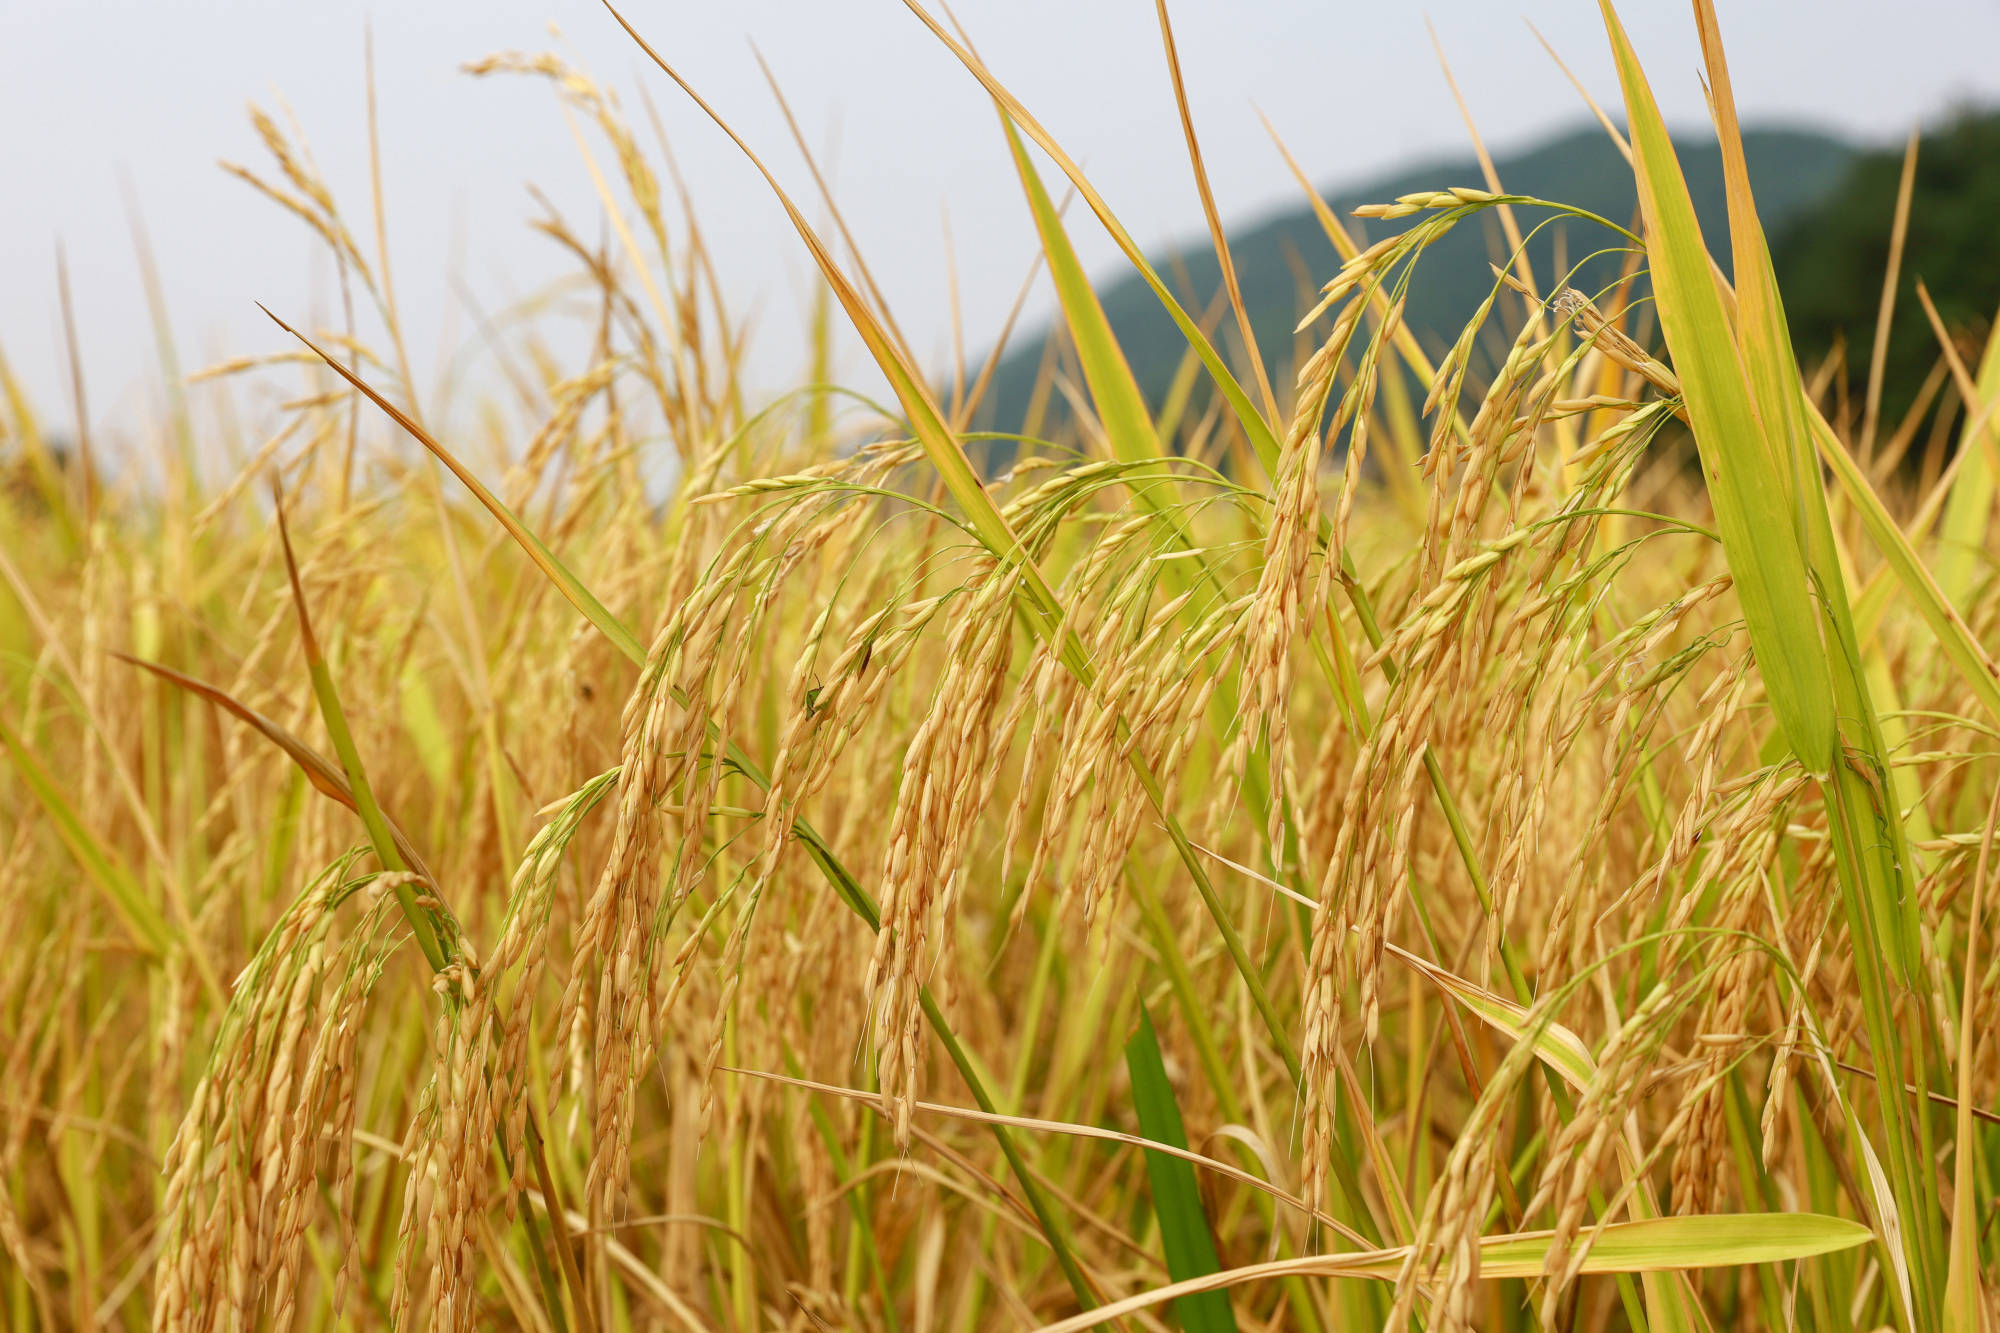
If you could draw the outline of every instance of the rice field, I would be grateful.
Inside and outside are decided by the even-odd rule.
[[[1992,887],[2000,776],[2000,584],[1994,577],[2000,336],[1972,359],[1936,329],[1965,417],[1949,466],[1917,483],[1903,461],[1924,422],[1851,420],[1794,354],[1749,183],[1714,10],[1693,4],[1729,187],[1729,234],[1703,237],[1645,74],[1604,4],[1624,105],[1598,109],[1637,173],[1640,216],[1602,219],[1483,180],[1320,219],[1345,263],[1305,293],[1287,374],[1264,372],[1182,96],[1183,122],[1226,279],[1213,308],[1157,273],[1079,167],[947,21],[906,0],[997,107],[1061,321],[1024,431],[985,430],[989,360],[937,370],[914,356],[829,200],[768,178],[823,281],[803,383],[754,399],[694,205],[612,91],[553,55],[495,55],[475,74],[540,80],[594,131],[609,228],[551,213],[537,225],[571,253],[597,334],[578,356],[528,313],[502,330],[515,378],[444,433],[414,395],[379,193],[322,180],[294,132],[257,117],[268,160],[230,168],[323,243],[349,297],[344,324],[315,328],[280,310],[291,350],[189,374],[146,441],[164,482],[135,485],[6,381],[0,434],[0,1307],[6,1328],[699,1330],[1276,1329],[1990,1330],[2000,1325],[2000,962]],[[1142,397],[1069,238],[1107,230],[1187,337],[1169,399]],[[1502,237],[1491,294],[1453,346],[1427,349],[1399,317],[1428,242],[1459,226]],[[1526,262],[1526,239],[1554,219],[1617,259],[1619,279],[1596,291]],[[834,338],[859,338],[894,398],[879,402],[829,383]],[[661,97],[680,83],[635,17],[627,27]],[[254,430],[235,406],[249,385],[284,398]]]

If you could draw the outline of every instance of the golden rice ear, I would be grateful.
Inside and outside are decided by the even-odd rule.
[[[763,163],[707,104],[613,8],[612,14],[641,47],[747,155],[769,185],[869,351],[891,385],[923,450],[978,541],[1006,568],[1019,571],[1022,585],[1019,606],[1039,635],[1051,641],[1066,667],[1088,686],[1098,672],[1069,628],[1063,605],[1037,562],[970,466],[961,441],[949,428],[922,378],[881,317],[866,301]],[[1271,1002],[1261,974],[1222,907],[1175,815],[1164,807],[1165,796],[1143,755],[1129,754],[1147,798],[1169,828],[1179,858],[1201,891],[1202,899],[1295,1083],[1301,1069],[1281,1018]],[[989,82],[989,90],[1023,129],[1034,135],[1039,128],[998,85]],[[947,45],[975,66],[977,60],[919,11]]]

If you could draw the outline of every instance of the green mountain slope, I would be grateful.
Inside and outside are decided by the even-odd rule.
[[[1247,309],[1275,386],[1288,381],[1294,353],[1293,327],[1305,307],[1302,272],[1315,288],[1337,270],[1339,259],[1306,204],[1230,229],[1231,244]],[[1495,168],[1508,191],[1569,203],[1628,224],[1637,205],[1630,169],[1599,127],[1592,126],[1497,160]],[[1431,247],[1411,284],[1405,318],[1428,348],[1450,342],[1493,285],[1489,262],[1504,253],[1498,228],[1466,225]],[[1767,230],[1774,232],[1839,186],[1857,150],[1841,140],[1810,131],[1767,129],[1745,133],[1746,154]],[[1155,404],[1164,398],[1186,344],[1144,284],[1123,267],[1099,282],[1099,295],[1142,389]],[[1470,156],[1439,161],[1329,194],[1329,203],[1364,243],[1388,234],[1392,225],[1349,218],[1352,208],[1420,190],[1484,183],[1476,161]],[[1000,429],[1017,429],[1029,403],[1050,331],[1045,325],[1019,337],[997,370],[987,419]],[[1680,145],[1688,183],[1712,247],[1727,261],[1721,160],[1713,142],[1696,140]],[[1153,258],[1192,311],[1204,309],[1220,289],[1219,270],[1205,233]],[[1621,240],[1615,232],[1559,221],[1529,242],[1538,281],[1547,284],[1559,251],[1568,265]],[[1580,272],[1573,284],[1590,291],[1616,277],[1618,256],[1601,258]],[[1232,321],[1225,319],[1218,333],[1229,355],[1239,357]],[[1524,231],[1547,216],[1523,212]],[[1079,213],[1074,226],[1095,225]]]
[[[1918,156],[1905,248],[1886,357],[1882,409],[1886,432],[1904,415],[1939,358],[1938,343],[1914,289],[1921,278],[1947,327],[1961,338],[1960,355],[1976,368],[2000,292],[2000,111],[1965,111],[1925,133]],[[1866,387],[1903,159],[1901,144],[1859,155],[1839,189],[1788,228],[1773,231],[1773,258],[1799,354],[1810,367],[1845,339],[1845,390],[1858,412]]]

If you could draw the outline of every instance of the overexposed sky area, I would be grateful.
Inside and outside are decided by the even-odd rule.
[[[753,379],[766,390],[797,381],[810,268],[770,193],[733,147],[638,52],[596,0],[0,0],[0,348],[52,426],[70,420],[53,254],[66,246],[94,418],[136,425],[157,398],[157,369],[125,194],[145,219],[185,367],[284,345],[252,303],[308,318],[332,309],[332,273],[301,226],[216,167],[221,157],[267,168],[244,107],[287,105],[369,249],[363,48],[372,22],[393,265],[420,379],[435,382],[443,343],[474,338],[455,291],[494,311],[572,268],[552,244],[527,228],[534,182],[591,238],[601,223],[589,177],[550,89],[536,81],[468,79],[460,63],[503,49],[560,51],[620,89],[627,114],[642,125],[641,82],[658,105],[737,312],[757,316]],[[1033,255],[1033,236],[988,100],[899,0],[625,0],[625,12],[808,200],[812,185],[755,65],[754,41],[832,166],[838,197],[907,334],[937,367],[948,357],[947,218],[972,350],[990,341]],[[1467,139],[1425,30],[1430,18],[1488,142],[1503,150],[1580,122],[1586,109],[1526,26],[1532,20],[1602,101],[1617,100],[1596,0],[1177,0],[1171,9],[1202,143],[1225,218],[1240,222],[1298,197],[1256,115],[1262,109],[1323,186],[1464,148]],[[1718,0],[1739,100],[1749,121],[1807,123],[1886,143],[1959,101],[2000,102],[2000,2],[1982,0]],[[1202,223],[1149,0],[957,0],[956,11],[993,68],[1079,159],[1134,233],[1148,245],[1199,234]],[[1670,118],[1685,126],[1704,120],[1691,8],[1678,0],[1626,0],[1622,12]],[[1079,210],[1072,229],[1094,272],[1112,268],[1114,250]],[[861,352],[847,347],[842,370],[866,379]],[[1053,303],[1037,292],[1029,321]]]

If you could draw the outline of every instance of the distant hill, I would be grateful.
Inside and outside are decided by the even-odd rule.
[[[1231,246],[1251,322],[1275,385],[1288,378],[1294,350],[1293,327],[1303,310],[1300,271],[1309,275],[1315,288],[1337,270],[1339,258],[1306,203],[1229,230]],[[1593,126],[1496,160],[1496,170],[1507,191],[1568,203],[1628,226],[1637,203],[1630,169],[1600,127]],[[1774,233],[1840,186],[1857,149],[1840,139],[1808,130],[1764,129],[1745,132],[1745,150],[1766,232]],[[1405,318],[1428,348],[1450,343],[1492,286],[1489,262],[1503,251],[1497,220],[1485,225],[1462,225],[1429,248],[1411,283]],[[1155,406],[1163,399],[1186,346],[1143,282],[1124,265],[1099,281],[1099,296],[1142,389]],[[1388,234],[1392,225],[1352,219],[1352,208],[1421,190],[1484,184],[1476,159],[1445,158],[1350,188],[1326,191],[1332,208],[1364,243]],[[1000,429],[1017,429],[1032,395],[1050,327],[1020,335],[996,372],[988,421]],[[1711,139],[1678,142],[1691,194],[1710,245],[1727,264],[1725,209],[1720,154]],[[1219,270],[1205,232],[1151,258],[1190,309],[1198,314],[1221,288]],[[1560,235],[1568,264],[1621,241],[1617,234],[1571,220],[1549,226],[1529,246],[1538,281],[1548,283]],[[1587,291],[1616,277],[1615,255],[1583,271],[1577,284]],[[1226,351],[1234,341],[1233,321],[1225,320],[1218,342]],[[1547,214],[1522,213],[1524,231]],[[1076,227],[1096,225],[1086,215],[1074,213]]]
[[[1925,131],[1919,151],[1895,311],[1886,351],[1882,416],[1885,436],[1905,414],[1941,355],[1936,338],[1914,290],[1920,278],[1968,363],[1976,370],[2000,291],[2000,110],[1966,110]],[[1772,228],[1773,256],[1797,349],[1806,365],[1814,365],[1844,339],[1846,391],[1858,416],[1866,385],[1903,161],[1902,144],[1858,156],[1838,189],[1788,228]]]

